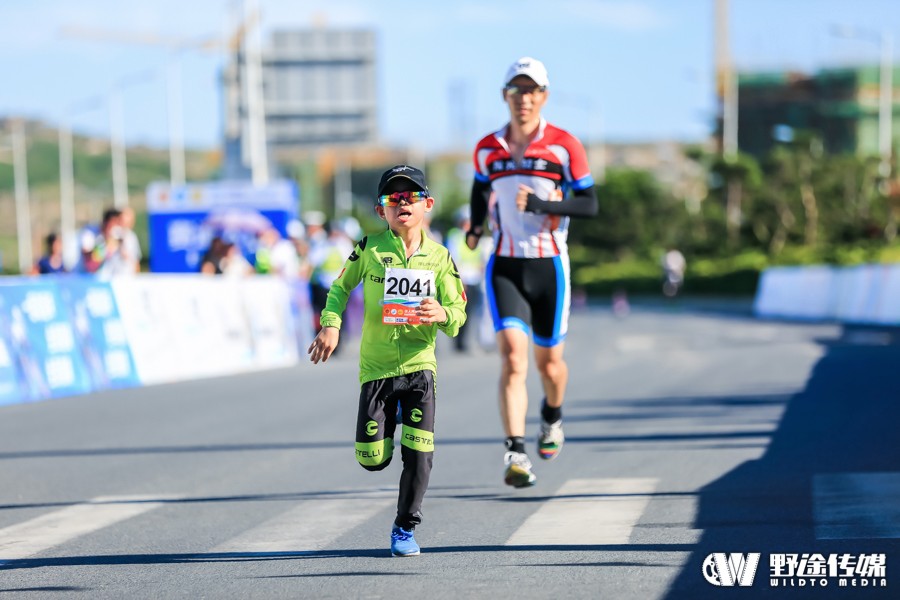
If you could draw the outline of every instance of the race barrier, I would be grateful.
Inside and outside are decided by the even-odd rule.
[[[870,264],[848,267],[813,266],[807,267],[776,267],[765,270],[761,275],[754,303],[754,311],[757,316],[765,317],[807,320],[830,320],[855,324],[900,325],[900,264]]]
[[[0,278],[0,405],[87,393],[91,391],[238,373],[294,365],[312,338],[312,317],[307,283],[301,280],[291,285],[276,277],[263,276],[241,279],[187,275],[144,275],[104,281],[91,277],[69,275],[34,278]]]

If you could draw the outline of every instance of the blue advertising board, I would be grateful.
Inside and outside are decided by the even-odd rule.
[[[251,181],[226,181],[174,186],[162,183],[151,184],[147,192],[150,267],[153,272],[198,272],[204,254],[215,235],[236,244],[250,261],[254,262],[257,234],[268,227],[275,227],[283,237],[287,237],[287,224],[298,216],[299,204],[299,192],[295,183],[288,180],[277,180],[265,185],[255,186]]]
[[[60,291],[60,295],[69,313],[78,345],[91,379],[93,389],[121,388],[140,385],[133,357],[110,283],[85,276],[63,276],[56,279]]]
[[[0,283],[0,340],[4,340],[0,355],[0,402],[24,401],[85,393],[92,389],[90,377],[78,345],[74,329],[58,288],[51,279],[32,280],[14,279]]]
[[[0,405],[8,404],[22,401],[29,393],[24,375],[21,371],[17,356],[13,351],[11,344],[4,337],[0,337]],[[4,321],[5,317],[0,306],[0,321]],[[4,302],[0,296],[0,305]]]

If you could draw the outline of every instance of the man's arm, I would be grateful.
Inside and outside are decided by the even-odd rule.
[[[574,191],[573,196],[565,201],[548,201],[542,200],[533,193],[528,193],[525,211],[533,213],[575,217],[595,217],[598,212],[598,203],[594,187],[591,185],[583,189]]]
[[[476,177],[473,182],[470,198],[470,229],[466,234],[466,241],[467,245],[470,249],[474,249],[477,245],[479,239],[483,233],[483,224],[487,216],[488,210],[488,204],[492,190],[490,182],[482,180]]]

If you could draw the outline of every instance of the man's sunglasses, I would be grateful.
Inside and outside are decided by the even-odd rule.
[[[383,207],[398,207],[403,200],[408,204],[413,204],[421,202],[429,198],[429,192],[425,191],[402,191],[378,196],[377,203]]]
[[[508,85],[503,88],[506,92],[512,95],[526,95],[533,94],[537,92],[543,93],[547,90],[547,86],[530,86],[512,85]]]

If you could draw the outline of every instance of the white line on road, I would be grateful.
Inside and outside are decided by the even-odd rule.
[[[816,475],[813,482],[814,506],[817,539],[857,539],[900,538],[900,473],[894,472],[877,473],[837,473]]]
[[[304,501],[297,506],[223,543],[213,549],[213,553],[286,552],[296,552],[322,550],[338,537],[380,512],[396,504],[396,491],[392,495],[381,493],[356,495],[352,498],[340,498]]]
[[[620,478],[616,479],[571,479],[559,489],[555,496],[547,501],[520,526],[507,541],[505,545],[596,545],[628,543],[631,533],[647,506],[659,480],[651,478]]]
[[[172,496],[108,496],[94,498],[87,502],[70,506],[0,530],[0,561],[19,559],[29,557],[78,537],[101,529],[160,507],[165,503],[159,500],[173,499]]]

